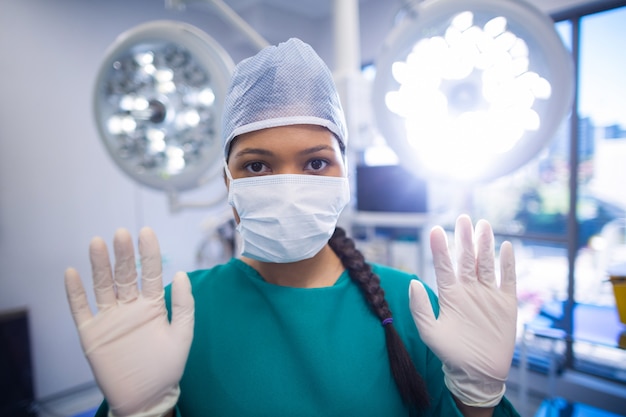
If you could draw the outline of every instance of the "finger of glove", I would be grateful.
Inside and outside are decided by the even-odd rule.
[[[94,291],[98,310],[103,310],[111,306],[116,304],[116,296],[113,279],[110,259],[106,243],[99,237],[95,237],[90,241],[89,252],[92,272]]]
[[[457,218],[455,229],[455,246],[457,265],[457,271],[460,282],[473,282],[477,280],[476,271],[476,258],[474,246],[473,228],[471,220],[468,215],[462,215]]]
[[[137,278],[137,274],[134,251],[131,235],[126,229],[118,229],[114,236],[115,268],[114,278],[117,291],[117,298],[119,302],[126,303],[134,300],[138,297]]]
[[[64,278],[66,293],[72,316],[78,329],[93,317],[81,279],[77,271],[73,268],[68,268],[65,272]]]
[[[475,239],[476,241],[476,268],[478,280],[483,283],[490,286],[496,286],[495,261],[495,256],[494,237],[492,229],[489,223],[485,220],[480,220],[476,225]]]
[[[506,240],[500,247],[500,254],[501,290],[509,294],[516,295],[516,271],[514,254],[512,244]]]
[[[162,263],[160,249],[157,237],[153,230],[147,227],[140,229],[139,238],[139,249],[141,264],[142,293],[145,298],[150,299],[157,299],[163,296]]]
[[[193,337],[194,317],[194,308],[195,304],[191,289],[191,285],[188,276],[183,272],[178,272],[174,277],[172,283],[172,316],[171,325],[179,340],[183,340],[190,343]]]
[[[411,313],[415,324],[423,339],[424,338],[428,338],[431,330],[436,324],[436,318],[428,295],[423,283],[417,280],[411,280],[409,287],[409,304]]]
[[[452,262],[448,249],[448,245],[445,232],[441,227],[437,226],[431,230],[430,239],[431,250],[433,257],[433,261],[437,283],[439,289],[448,288],[456,283],[456,277]]]

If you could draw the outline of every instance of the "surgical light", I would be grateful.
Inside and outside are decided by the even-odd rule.
[[[234,65],[228,55],[214,40],[201,30],[186,23],[170,21],[152,21],[138,26],[120,35],[107,52],[97,77],[94,96],[94,113],[99,134],[110,156],[125,173],[144,185],[173,193],[197,187],[221,173],[221,143],[220,132],[221,106]]]
[[[417,4],[391,33],[385,42],[378,60],[373,96],[377,124],[403,165],[418,175],[457,181],[486,181],[513,171],[531,159],[555,133],[570,108],[573,95],[573,69],[571,58],[554,27],[553,21],[528,3],[516,0],[428,0]]]

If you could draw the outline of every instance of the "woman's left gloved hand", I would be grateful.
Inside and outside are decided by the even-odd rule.
[[[457,399],[468,406],[481,407],[492,407],[498,404],[504,394],[506,381],[510,368],[515,344],[517,309],[515,264],[512,246],[509,241],[502,244],[500,252],[501,284],[497,283],[495,269],[494,238],[491,226],[484,220],[478,221],[474,234],[471,219],[464,214],[457,219],[455,233],[457,267],[455,272],[448,250],[446,235],[441,227],[433,228],[430,239],[437,282],[440,308],[439,314],[436,319],[424,286],[418,281],[413,281],[410,286],[410,307],[416,325],[423,340],[442,361],[446,385]]]

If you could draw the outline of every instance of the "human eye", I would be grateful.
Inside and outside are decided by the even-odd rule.
[[[329,164],[328,160],[316,158],[311,160],[307,162],[305,169],[306,170],[315,172],[319,172],[325,169]]]
[[[265,163],[257,161],[253,161],[248,163],[244,165],[244,167],[249,173],[257,175],[258,174],[265,174],[270,172],[269,168]]]

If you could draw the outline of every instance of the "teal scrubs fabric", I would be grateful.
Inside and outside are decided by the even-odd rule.
[[[369,416],[410,416],[409,410],[403,405],[390,371],[382,325],[371,311],[359,289],[345,272],[332,287],[307,289],[278,286],[265,282],[255,270],[240,260],[232,259],[227,263],[210,269],[190,273],[196,311],[194,337],[184,374],[180,384],[181,392],[176,414],[183,417],[201,417],[288,416],[292,417]],[[408,296],[409,281],[418,277],[388,267],[373,265],[374,272],[379,276],[394,318],[394,325],[404,341],[419,372],[425,380],[431,400],[431,407],[420,415],[426,416],[461,416],[450,393],[445,386],[440,362],[422,341],[411,317]],[[494,416],[519,416],[505,398],[496,409]],[[103,403],[97,416],[105,416],[107,403]],[[438,307],[435,295],[431,292],[431,300],[437,312]],[[170,305],[170,286],[166,290],[166,303]]]

